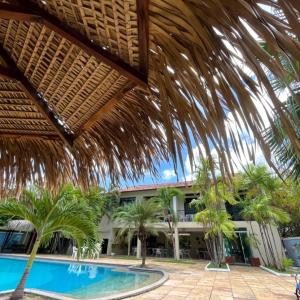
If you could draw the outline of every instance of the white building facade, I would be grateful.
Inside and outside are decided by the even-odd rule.
[[[124,205],[137,200],[146,200],[157,195],[157,189],[163,187],[175,187],[181,190],[185,194],[184,199],[179,200],[174,196],[173,203],[173,208],[179,220],[175,229],[175,245],[176,243],[175,257],[178,259],[192,258],[197,259],[209,259],[209,255],[207,249],[204,237],[205,233],[205,229],[202,224],[194,221],[194,215],[198,211],[189,203],[198,196],[192,190],[192,182],[180,182],[172,184],[165,184],[130,187],[121,191],[120,205]],[[231,216],[236,226],[236,237],[233,241],[225,240],[224,244],[225,250],[225,255],[230,258],[233,263],[240,264],[250,264],[252,258],[259,258],[261,263],[264,263],[261,255],[265,255],[263,247],[262,239],[258,224],[254,221],[243,221],[236,206],[226,205],[226,209]],[[118,254],[127,255],[129,251],[131,255],[140,255],[140,242],[134,237],[128,250],[127,240],[121,241],[115,238],[121,225],[113,222],[106,217],[104,217],[99,227],[100,233],[103,239],[103,246],[102,253],[107,255]],[[147,242],[147,255],[159,257],[174,257],[171,241],[163,234],[149,238]],[[272,229],[275,243],[278,249],[282,249],[281,244],[281,240],[277,229],[274,226]],[[250,244],[249,236],[253,234],[255,235],[259,243],[259,249]],[[166,222],[162,222],[156,225],[167,232],[168,228]],[[282,250],[279,255],[284,255]]]

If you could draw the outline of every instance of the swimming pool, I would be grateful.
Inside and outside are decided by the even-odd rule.
[[[37,259],[34,263],[26,284],[26,289],[32,289],[43,292],[55,293],[58,299],[59,295],[71,298],[84,299],[94,299],[112,296],[125,293],[129,291],[138,290],[161,280],[163,276],[160,272],[134,271],[126,267],[110,265],[89,264],[83,263],[60,261],[45,260]],[[0,292],[14,289],[20,279],[26,264],[26,259],[22,258],[4,257],[0,257]]]

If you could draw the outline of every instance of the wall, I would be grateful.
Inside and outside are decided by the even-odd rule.
[[[266,262],[267,260],[263,244],[263,242],[258,223],[254,221],[252,221],[250,226],[250,222],[242,221],[235,221],[236,227],[240,227],[247,228],[247,231],[249,235],[253,232],[256,237],[258,241],[259,246],[258,249],[253,246],[251,246],[252,256],[255,257],[263,257]],[[274,243],[272,238],[271,231],[270,232],[272,246],[277,249],[278,255],[279,260],[281,261],[284,256],[284,251],[282,245],[281,239],[279,235],[278,231],[276,227],[272,226],[272,231],[274,238]],[[261,259],[261,264],[263,264],[263,259]]]

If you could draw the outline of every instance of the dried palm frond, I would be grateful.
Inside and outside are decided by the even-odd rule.
[[[263,150],[268,162],[272,165],[270,153],[261,136],[264,125],[261,113],[265,113],[271,122],[271,108],[279,116],[290,140],[300,154],[300,143],[276,94],[271,85],[271,80],[267,75],[266,69],[275,77],[284,78],[284,70],[278,57],[281,53],[290,58],[300,59],[299,29],[300,6],[298,1],[248,0],[189,0],[185,1],[154,0],[150,2],[150,83],[154,97],[159,98],[162,115],[168,138],[169,148],[175,157],[177,142],[173,135],[175,128],[181,132],[192,159],[191,137],[198,143],[202,143],[209,155],[212,146],[217,149],[221,162],[222,174],[231,172],[230,147],[237,151],[248,151],[239,147],[243,135],[242,128],[254,135]],[[236,119],[238,128],[234,129],[226,122],[229,111]],[[263,93],[270,97],[273,108],[269,107],[263,99]],[[256,107],[257,100],[264,104],[265,112],[258,111]],[[262,42],[266,43],[271,54],[261,47]],[[284,19],[278,17],[278,11],[285,15]],[[300,75],[294,72],[295,79]]]
[[[272,165],[270,152],[261,135],[265,126],[262,114],[272,123],[271,113],[276,112],[296,153],[300,153],[300,144],[291,122],[289,114],[278,98],[271,83],[274,78],[287,78],[279,56],[283,55],[292,62],[300,59],[300,5],[298,0],[177,0],[149,0],[149,68],[148,72],[149,92],[137,88],[124,92],[131,82],[129,78],[89,54],[42,23],[16,20],[0,20],[0,41],[20,70],[47,101],[48,105],[77,138],[72,148],[66,147],[46,120],[28,122],[25,118],[40,118],[36,111],[23,108],[29,100],[22,96],[23,111],[19,113],[19,90],[9,105],[18,121],[12,121],[4,128],[17,131],[18,137],[0,136],[0,185],[2,189],[19,187],[33,181],[54,187],[70,179],[83,186],[97,182],[109,175],[115,182],[121,179],[138,180],[147,169],[156,174],[155,164],[162,159],[172,159],[176,168],[180,165],[184,168],[183,148],[187,145],[189,160],[193,162],[193,146],[202,144],[209,158],[211,149],[215,148],[219,156],[221,174],[232,174],[231,149],[242,158],[245,151],[254,156],[251,144],[243,144],[245,134],[253,135],[265,154],[267,161]],[[137,69],[139,64],[137,17],[136,1],[109,1],[105,4],[95,1],[75,2],[50,0],[42,4],[36,0],[42,8],[116,55]],[[39,137],[30,137],[30,133],[38,130],[36,123],[45,126]],[[236,120],[235,128],[228,122],[229,114]],[[288,75],[299,81],[299,74],[295,71]],[[89,126],[85,125],[96,115],[98,119]],[[263,98],[265,93],[270,98],[271,106]],[[1,105],[8,100],[0,94]],[[123,97],[115,97],[124,91]],[[267,50],[261,44],[267,45]]]

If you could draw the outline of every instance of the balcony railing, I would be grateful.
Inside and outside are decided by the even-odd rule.
[[[184,210],[177,210],[178,221],[181,222],[193,222],[194,220],[194,218],[195,214],[186,214]],[[163,222],[167,222],[167,219],[163,219],[162,217],[161,221]]]
[[[188,214],[184,212],[186,211],[182,210],[178,210],[177,213],[179,223],[180,222],[193,222],[194,220],[194,218],[195,214]]]

